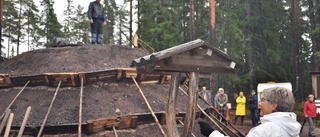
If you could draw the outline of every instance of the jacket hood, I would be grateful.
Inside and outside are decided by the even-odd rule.
[[[282,128],[292,137],[294,137],[299,136],[300,132],[301,126],[299,122],[297,122],[296,117],[297,117],[295,113],[291,112],[276,112],[269,114],[262,117],[261,119],[261,123],[271,122],[276,124],[280,126]]]

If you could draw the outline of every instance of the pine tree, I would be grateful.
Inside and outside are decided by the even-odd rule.
[[[76,40],[74,36],[76,35],[74,31],[72,31],[73,27],[72,29],[72,18],[74,18],[75,14],[75,7],[73,3],[73,0],[67,0],[67,4],[66,8],[63,12],[64,16],[65,14],[65,19],[63,21],[63,31],[65,35],[65,36],[71,43],[75,43]]]
[[[43,22],[42,23],[43,28],[44,26],[44,31],[43,35],[45,38],[45,47],[49,47],[51,45],[50,42],[54,39],[52,38],[59,37],[64,37],[64,33],[61,31],[62,25],[58,22],[56,14],[54,12],[53,6],[54,2],[50,0],[44,0],[42,1],[41,2],[41,6],[42,6],[44,10],[42,11],[41,16]]]
[[[16,28],[18,28],[18,23],[17,16],[18,18],[18,13],[17,9],[14,4],[15,2],[11,0],[9,1],[7,1],[3,2],[3,25],[2,23],[3,31],[3,38],[7,38],[7,56],[8,58],[14,55],[10,55],[11,51],[10,53],[11,43],[15,43],[17,42],[17,38],[18,32],[17,34]]]
[[[89,43],[90,40],[89,39],[90,30],[89,29],[89,23],[86,16],[88,14],[82,10],[84,9],[82,6],[78,5],[75,11],[75,16],[71,18],[71,22],[70,26],[72,29],[73,38],[75,43],[80,44]]]

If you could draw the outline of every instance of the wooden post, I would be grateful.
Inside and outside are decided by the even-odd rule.
[[[5,116],[4,116],[0,125],[0,136],[2,132],[6,122],[11,112],[11,109],[8,109],[5,114]]]
[[[17,137],[22,137],[26,124],[29,117],[29,115],[31,110],[31,106],[30,105],[27,109],[24,119],[22,123]]]
[[[83,82],[84,80],[82,76],[81,78],[81,86],[80,95],[80,99],[79,103],[80,101],[79,106],[79,118],[78,133],[78,137],[81,137],[81,133],[82,119],[82,104],[83,90]]]
[[[10,129],[11,129],[11,125],[13,120],[14,115],[15,114],[11,113],[10,114],[7,125],[5,132],[4,137],[9,137]]]
[[[164,137],[167,137],[158,120],[151,107],[145,96],[140,87],[132,75],[132,78],[137,87],[138,87],[139,91],[147,105],[147,106],[149,109],[151,113],[154,118],[157,125]]]
[[[27,82],[24,86],[15,97],[9,105],[5,110],[6,111],[1,115],[0,120],[4,115],[5,113],[12,105],[18,97],[26,87],[29,83],[31,81],[27,81]]]
[[[166,100],[166,121],[167,133],[169,137],[176,137],[180,136],[177,128],[176,119],[176,104],[177,92],[179,85],[179,80],[181,73],[179,72],[173,72],[171,75],[171,79],[169,91]]]
[[[59,83],[53,98],[50,105],[44,120],[42,124],[38,134],[37,137],[40,137],[41,135],[46,122],[49,114],[53,105],[54,101],[59,90],[60,84],[61,86],[61,81],[59,81]]]
[[[199,73],[197,72],[190,72],[189,74],[190,79],[189,83],[188,96],[189,94],[188,98],[187,109],[185,118],[183,134],[182,137],[186,137],[191,136],[192,131],[193,129],[196,112],[197,104],[197,100],[198,96],[197,92],[198,82],[198,77]]]

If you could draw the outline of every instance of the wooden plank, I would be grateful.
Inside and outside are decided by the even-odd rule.
[[[177,92],[179,84],[180,75],[182,75],[178,72],[173,72],[171,76],[171,81],[169,91],[167,94],[166,103],[166,119],[167,135],[170,137],[175,137],[180,136],[179,132],[177,128],[176,117],[176,106]]]
[[[42,74],[44,75],[48,86],[57,86],[60,80],[62,82],[61,86],[79,86],[80,84],[79,77],[78,73],[46,73]]]
[[[192,66],[187,65],[183,65],[169,64],[171,65],[161,66],[160,65],[153,69],[156,71],[162,71],[179,72],[198,72],[204,74],[218,73],[235,74],[237,73],[237,69],[225,68],[214,66],[210,67]]]
[[[94,72],[86,73],[85,75],[87,84],[91,83],[100,82],[111,82],[116,81],[117,75],[118,70],[116,69],[112,69],[114,70],[108,70],[104,71]]]

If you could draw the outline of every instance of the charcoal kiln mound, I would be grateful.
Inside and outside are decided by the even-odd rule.
[[[123,46],[111,45],[83,45],[85,46],[68,47],[52,48],[42,49],[26,52],[14,57],[9,60],[0,63],[0,73],[4,74],[8,74],[11,76],[18,76],[33,75],[45,73],[72,72],[88,72],[97,71],[115,68],[130,67],[132,60],[142,56],[148,55],[149,53],[141,49],[135,49]]]
[[[53,48],[43,49],[27,52],[1,63],[0,66],[0,74],[9,74],[10,77],[31,76],[46,73],[86,72],[93,72],[107,70],[117,68],[129,68],[132,60],[149,54],[145,51],[141,49],[137,49],[121,46],[101,45],[97,46],[93,45],[84,45],[86,46]],[[93,84],[86,84],[83,89],[82,118],[82,123],[86,123],[87,121],[116,116],[150,113],[148,108],[135,83],[131,81],[115,81],[108,82],[97,82]],[[28,106],[32,107],[28,121],[26,126],[32,128],[41,126],[56,91],[56,87],[43,86],[28,86],[24,89],[21,87],[0,88],[0,113],[3,114],[11,102],[22,89],[23,91],[14,102],[10,108],[14,116],[12,126],[20,126],[22,122]],[[71,125],[77,125],[79,118],[79,99],[81,87],[60,87],[45,125],[48,126]],[[170,89],[168,84],[139,84],[146,97],[155,113],[164,113],[165,109],[166,92]],[[187,97],[182,93],[178,93],[176,109],[178,113],[186,111]],[[150,132],[144,127],[143,131],[145,135],[154,132],[154,128],[150,128]],[[162,134],[156,129],[160,136]],[[122,133],[127,135],[128,133]]]

